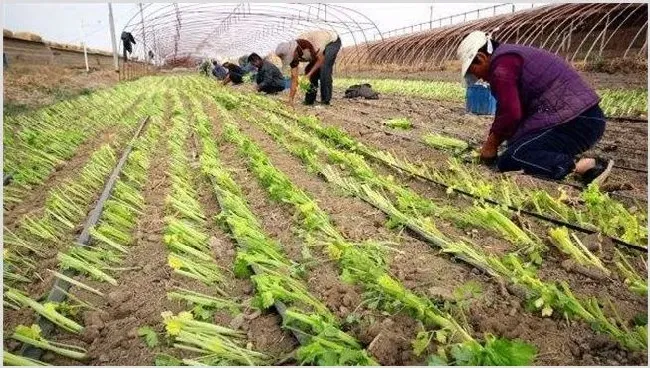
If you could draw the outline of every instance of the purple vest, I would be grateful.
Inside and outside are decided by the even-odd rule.
[[[519,84],[519,94],[522,106],[523,117],[516,132],[508,141],[510,143],[530,133],[542,130],[571,121],[586,110],[598,104],[600,99],[595,92],[565,60],[551,53],[541,49],[524,46],[508,44],[501,44],[492,55],[492,61],[503,54],[516,54],[522,57],[523,63]],[[493,62],[489,74],[493,72]]]

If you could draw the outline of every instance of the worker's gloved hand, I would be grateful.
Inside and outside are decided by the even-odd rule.
[[[497,155],[499,143],[500,143],[497,137],[491,134],[483,145],[480,152],[480,157],[479,162],[486,165],[491,166],[495,164],[497,159]]]

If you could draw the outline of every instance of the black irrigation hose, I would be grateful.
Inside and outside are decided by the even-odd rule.
[[[606,116],[606,118],[617,122],[618,123],[642,124],[647,124],[649,119],[645,118],[625,117],[626,116]]]
[[[9,174],[5,174],[3,178],[3,185],[5,186],[9,184],[12,181],[13,177],[13,173],[7,173]]]
[[[90,231],[98,222],[103,210],[104,204],[109,198],[112,190],[133,148],[133,144],[140,135],[149,120],[148,116],[144,118],[127,147],[125,148],[121,157],[108,179],[95,207],[87,217],[82,232],[75,242],[81,246],[86,246],[90,240]],[[60,303],[66,299],[67,295],[65,292],[73,285],[67,281],[57,278],[46,300],[48,302]],[[24,344],[21,351],[21,355],[32,359],[39,360],[44,351],[29,344]],[[47,319],[39,315],[36,322],[41,329],[44,338],[51,334],[55,327],[53,323]],[[72,277],[74,273],[68,270],[63,272],[64,276]]]
[[[506,207],[511,210],[517,213],[521,213],[559,226],[563,226],[573,230],[588,234],[593,234],[599,231],[589,229],[560,220],[553,218],[534,212],[508,205],[503,204],[497,201],[488,198],[480,197],[460,189],[450,187],[446,184],[436,181],[428,177],[415,173],[407,172],[401,167],[381,161],[385,164],[401,172],[435,184],[444,188],[474,199],[483,200],[488,203],[502,207]],[[631,249],[647,252],[647,248],[643,246],[629,243],[615,237],[604,234],[601,234],[605,237],[609,238],[615,243]],[[418,141],[412,138],[404,136],[400,134],[378,130],[377,132],[393,135],[412,141]],[[279,110],[276,110],[277,113],[285,117],[296,120],[295,117]],[[369,126],[364,123],[363,126]]]

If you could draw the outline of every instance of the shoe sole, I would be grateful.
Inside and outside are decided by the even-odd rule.
[[[595,183],[599,186],[607,179],[612,169],[614,164],[614,160],[608,160],[607,166],[605,170],[591,182]]]

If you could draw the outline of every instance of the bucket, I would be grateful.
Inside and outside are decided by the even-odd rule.
[[[489,86],[481,84],[474,84],[466,88],[466,111],[478,115],[494,115],[496,111],[496,101],[490,92]]]
[[[290,89],[291,85],[291,78],[289,77],[284,77],[285,87],[285,89]]]

